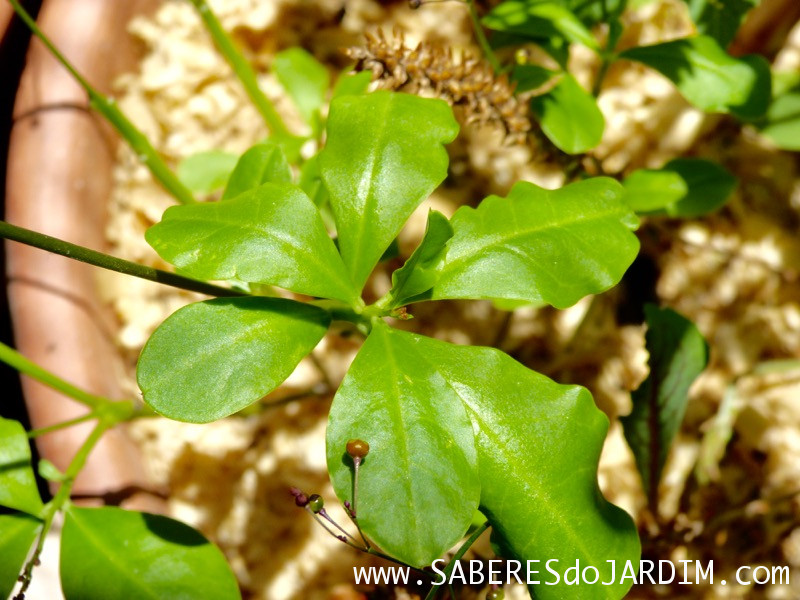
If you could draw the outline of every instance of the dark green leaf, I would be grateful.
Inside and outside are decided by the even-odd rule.
[[[318,207],[325,205],[328,201],[328,194],[321,177],[319,166],[319,155],[315,155],[302,164],[298,185],[314,203]]]
[[[800,151],[800,91],[793,91],[777,97],[770,106],[766,114],[765,122],[762,126],[761,133],[767,137],[781,149],[795,151]]]
[[[489,196],[476,209],[461,207],[450,221],[455,233],[449,242],[445,263],[432,295],[433,299],[464,298],[545,302],[560,308],[570,306],[586,295],[602,292],[618,282],[637,254],[640,243],[632,232],[638,225],[638,219],[623,202],[623,187],[610,178],[591,178],[551,192],[527,182],[517,182],[507,198]]]
[[[443,145],[455,138],[459,128],[449,107],[443,100],[422,98],[407,94],[380,91],[362,96],[341,96],[331,103],[326,148],[320,153],[320,169],[328,191],[337,227],[340,252],[356,286],[360,291],[372,269],[418,204],[431,193],[447,174],[448,157]]]
[[[535,37],[531,35],[526,35],[501,31],[496,31],[491,34],[489,40],[491,49],[499,49],[514,46],[533,43],[537,45],[554,59],[563,70],[567,70],[567,64],[569,56],[569,43],[561,37]]]
[[[522,34],[535,38],[550,37],[556,36],[562,37],[568,41],[582,44],[597,51],[598,45],[591,33],[574,13],[557,1],[547,1],[507,0],[494,8],[482,21],[485,26],[494,30]]]
[[[710,213],[724,205],[737,186],[737,179],[727,170],[715,162],[702,159],[681,158],[670,161],[661,170],[676,173],[684,180],[689,192],[674,204],[666,206],[664,210],[668,216],[695,217]]]
[[[366,93],[372,78],[372,71],[363,71],[356,73],[343,73],[338,79],[335,85],[332,95],[332,99],[342,96],[351,95],[361,95]]]
[[[22,425],[16,421],[0,418],[0,506],[16,509],[34,515],[39,515],[43,507],[38,491],[31,463],[31,454],[28,438]]]
[[[280,52],[276,55],[272,65],[273,70],[280,83],[290,95],[303,118],[312,128],[316,133],[320,126],[320,110],[324,103],[326,94],[330,83],[330,76],[325,66],[320,63],[308,52],[301,48],[295,47]]]
[[[222,199],[224,200],[232,198],[257,187],[264,183],[291,183],[292,177],[290,168],[282,149],[276,144],[266,142],[254,146],[247,150],[239,159],[228,180]]]
[[[61,542],[60,577],[65,600],[192,600],[203,598],[224,600],[241,598],[236,580],[221,551],[196,530],[180,522],[163,516],[124,510],[115,507],[83,508],[71,506],[66,512]]]
[[[460,539],[468,529],[478,502],[480,493],[472,428],[457,391],[438,371],[427,355],[423,337],[391,329],[382,323],[377,323],[353,363],[333,401],[327,434],[328,466],[338,497],[352,501],[352,462],[344,452],[348,439],[358,438],[368,442],[371,447],[359,474],[358,517],[361,527],[384,551],[412,565],[420,567],[431,563]]]
[[[625,201],[636,213],[646,213],[663,209],[673,205],[687,194],[688,187],[684,179],[677,172],[665,170],[645,169],[639,169],[631,173],[622,183],[625,190]]]
[[[13,513],[11,514],[0,514],[0,565],[0,598],[8,598],[17,582],[17,578],[21,572],[29,551],[35,540],[42,522],[24,513]]]
[[[708,359],[708,347],[702,336],[693,323],[674,311],[646,304],[645,313],[648,329],[646,335],[646,346],[650,354],[650,374],[643,384],[632,394],[633,409],[630,415],[620,419],[624,429],[625,436],[634,453],[651,509],[656,511],[658,502],[658,485],[671,443],[680,427],[687,404],[689,387],[706,366]]]
[[[241,297],[229,299],[217,299],[191,304],[175,312],[156,329],[142,351],[137,368],[137,378],[146,402],[159,413],[175,420],[199,423],[210,422],[229,415],[257,401],[280,384],[323,337],[329,323],[329,313],[309,305],[277,298]]]
[[[557,73],[553,71],[537,65],[529,64],[515,65],[513,69],[511,78],[517,85],[516,92],[524,92],[537,89],[549,81]]]
[[[209,193],[222,188],[225,184],[237,163],[237,156],[232,153],[221,151],[214,150],[191,155],[180,162],[177,169],[177,175],[181,182],[193,192]]]
[[[685,0],[689,7],[690,13],[699,33],[706,34],[715,39],[723,47],[727,47],[733,39],[746,14],[758,4],[759,0]]]
[[[743,119],[753,119],[765,114],[770,98],[770,75],[769,66],[765,59],[757,55],[749,55],[739,58],[728,55],[712,37],[700,35],[695,37],[676,40],[653,45],[634,48],[624,51],[620,56],[627,59],[638,61],[660,72],[676,84],[683,96],[696,107],[709,112],[731,113]]]
[[[171,207],[165,211],[162,221],[146,231],[146,240],[161,256],[188,275],[205,280],[227,280],[235,278],[245,282],[275,285],[303,294],[341,300],[348,303],[357,302],[357,293],[325,228],[317,208],[301,190],[292,185],[268,183],[225,202],[195,204]]]
[[[587,27],[591,27],[599,23],[609,23],[619,17],[625,9],[627,4],[627,0],[561,0],[562,3],[570,10],[576,14]]]
[[[600,143],[604,129],[605,121],[594,97],[580,86],[576,79],[570,73],[564,73],[559,83],[550,92],[531,98],[531,109],[537,117],[545,134],[559,149],[571,155],[586,152]]]
[[[390,293],[392,300],[389,307],[395,308],[411,302],[413,298],[431,289],[436,282],[446,251],[446,244],[453,235],[453,230],[447,218],[442,214],[436,211],[430,211],[425,234],[422,241],[403,266],[392,274],[392,288]]]

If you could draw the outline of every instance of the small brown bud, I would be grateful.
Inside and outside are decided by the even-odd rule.
[[[356,459],[363,460],[369,452],[369,444],[365,441],[358,439],[352,439],[347,442],[346,449],[348,455],[355,461]]]

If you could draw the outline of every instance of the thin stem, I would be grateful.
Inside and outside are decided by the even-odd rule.
[[[319,524],[331,535],[338,540],[343,542],[352,547],[360,551],[365,552],[368,550],[361,546],[357,545],[354,541],[350,541],[347,537],[338,534],[327,526],[326,523],[321,520],[320,516],[309,509],[307,509],[308,511],[317,522]],[[347,533],[348,537],[353,537],[348,535]],[[338,525],[336,526],[341,529]]]
[[[22,373],[29,376],[54,389],[72,398],[78,402],[96,411],[100,410],[112,401],[102,397],[91,394],[71,384],[29,360],[15,350],[4,344],[0,343],[0,360]]]
[[[42,516],[43,524],[38,536],[34,552],[24,567],[22,578],[23,583],[19,592],[16,597],[24,599],[24,593],[30,585],[34,566],[38,563],[47,534],[51,528],[54,517],[63,507],[69,498],[72,487],[78,474],[84,466],[89,455],[106,430],[114,426],[117,422],[113,416],[104,415],[100,420],[76,453],[64,474],[64,478],[54,498],[46,504]]]
[[[207,29],[219,50],[228,62],[241,82],[249,97],[260,113],[273,135],[289,136],[290,132],[271,102],[261,90],[258,84],[256,74],[248,62],[236,48],[231,38],[225,31],[205,0],[190,0],[197,10]]]
[[[44,44],[52,54],[69,72],[88,95],[90,105],[108,120],[121,136],[128,142],[139,158],[148,168],[157,181],[180,203],[193,203],[195,200],[190,190],[184,186],[163,160],[144,134],[121,112],[114,100],[95,89],[76,69],[39,28],[31,16],[27,13],[18,0],[9,0],[14,10],[30,29]]]
[[[499,72],[501,67],[484,33],[480,19],[476,9],[474,0],[466,0],[475,35],[479,45],[483,53],[495,72]]]
[[[45,427],[31,430],[26,433],[29,439],[35,438],[46,434],[66,428],[97,418],[99,416],[93,411],[81,416]]]
[[[4,221],[0,221],[0,238],[9,239],[90,264],[114,271],[178,288],[213,296],[224,297],[240,296],[247,295],[242,292],[191,279],[183,276],[146,266],[112,256],[14,225]]]
[[[445,577],[445,581],[449,581],[450,577],[455,565],[463,556],[466,552],[489,527],[488,519],[479,527],[472,534],[461,546],[448,564],[444,571]],[[439,590],[439,586],[434,585],[429,591],[424,600],[433,600],[438,594]]]

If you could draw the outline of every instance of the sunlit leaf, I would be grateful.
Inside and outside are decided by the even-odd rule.
[[[156,412],[175,420],[199,423],[206,423],[230,415],[260,399],[275,388],[288,377],[303,357],[310,353],[326,332],[330,318],[327,312],[310,305],[277,298],[242,297],[227,299],[217,299],[191,304],[176,311],[157,328],[145,346],[138,361],[137,378],[145,400]]]
[[[592,49],[598,49],[598,45],[591,33],[574,13],[560,2],[547,0],[535,2],[523,0],[507,0],[494,8],[482,21],[485,26],[494,30],[522,34],[535,38],[559,36],[571,42],[580,43]]]
[[[193,192],[209,193],[222,188],[236,165],[238,157],[233,153],[215,150],[190,155],[178,164],[177,173],[178,177],[183,184]]]
[[[266,142],[254,146],[247,150],[239,159],[229,178],[222,197],[223,200],[230,199],[259,186],[264,183],[290,183],[292,179],[291,171],[281,148],[276,144]]]
[[[221,280],[238,279],[245,282],[275,285],[303,294],[341,300],[348,303],[356,301],[357,293],[314,204],[300,189],[292,185],[268,183],[223,202],[174,206],[166,210],[161,221],[146,232],[146,239],[159,255],[189,275],[203,280]]]
[[[236,580],[221,551],[196,530],[178,521],[159,515],[123,510],[115,507],[85,508],[70,506],[66,512],[61,541],[60,578],[65,600],[128,600],[135,599],[191,600],[202,598],[225,600],[241,598]]]
[[[637,254],[640,243],[632,232],[638,225],[638,220],[624,202],[622,185],[608,178],[591,178],[551,192],[527,182],[518,182],[507,197],[489,196],[476,208],[461,207],[451,220],[455,235],[450,239],[444,264],[432,294],[433,299],[464,298],[522,301],[530,303],[544,302],[560,308],[570,306],[584,296],[604,291],[617,283]]]
[[[17,579],[21,572],[27,556],[38,534],[38,531],[42,524],[40,520],[23,513],[13,513],[9,514],[0,514],[0,567],[0,598],[8,598],[17,582]]]
[[[303,118],[312,128],[316,132],[320,126],[320,111],[324,103],[326,94],[330,84],[330,77],[326,67],[305,50],[298,47],[293,47],[276,54],[271,68],[281,84],[289,94],[294,102]]]
[[[0,506],[16,509],[34,515],[39,515],[43,507],[37,488],[36,482],[31,462],[31,452],[28,438],[22,425],[18,421],[0,418]]]
[[[356,286],[360,290],[374,266],[415,208],[434,190],[447,174],[448,157],[443,145],[455,139],[458,128],[450,107],[443,100],[423,98],[407,94],[381,91],[357,96],[342,96],[332,101],[329,115],[327,145],[320,155],[320,169],[327,188],[336,222],[340,252]]]

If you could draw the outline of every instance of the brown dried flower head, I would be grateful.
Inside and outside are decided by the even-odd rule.
[[[425,42],[420,43],[413,49],[406,47],[402,32],[395,30],[388,40],[381,30],[375,35],[366,32],[366,46],[346,49],[346,54],[356,61],[356,71],[371,70],[380,88],[398,90],[425,96],[444,98],[451,106],[461,109],[455,113],[466,123],[490,124],[503,129],[508,143],[525,143],[526,135],[531,129],[531,123],[527,115],[527,99],[514,95],[515,84],[510,83],[505,75],[496,78],[490,63],[465,50],[456,60],[451,49]]]

